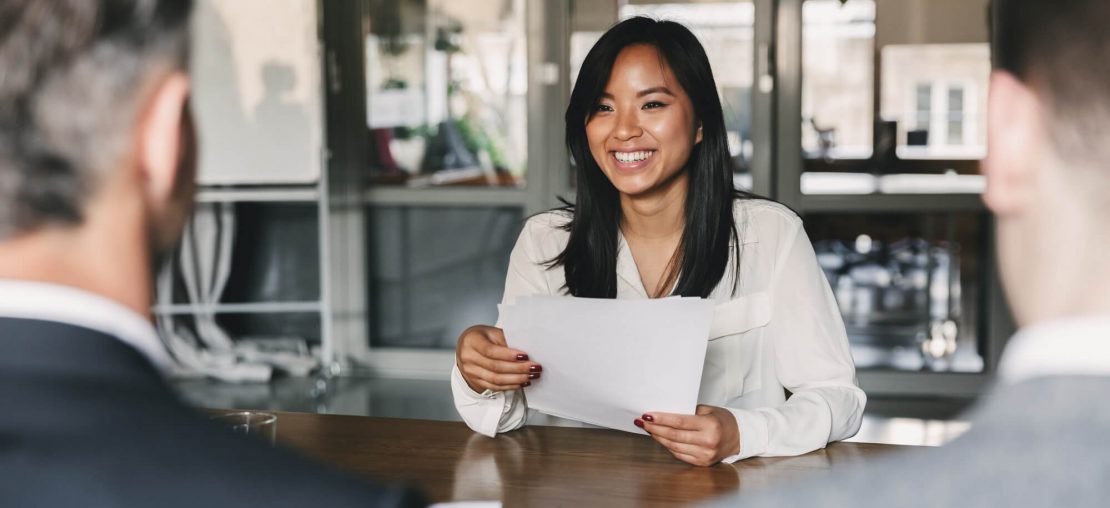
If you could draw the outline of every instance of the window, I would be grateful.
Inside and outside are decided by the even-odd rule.
[[[871,156],[873,139],[873,95],[875,26],[875,2],[866,0],[843,3],[837,0],[809,0],[803,6],[803,31],[802,148],[809,159],[861,159]]]
[[[932,110],[932,85],[927,83],[925,84],[918,84],[916,88],[915,101],[916,106],[915,109],[914,129],[918,131],[923,131],[927,133],[930,129]],[[927,143],[918,143],[922,145]]]
[[[841,172],[864,172],[874,174],[936,172],[953,169],[962,174],[976,174],[976,161],[985,155],[985,119],[979,106],[985,104],[990,65],[985,1],[954,3],[914,3],[912,7],[903,3],[868,0],[806,0],[802,5],[801,147],[806,171]],[[969,161],[961,164],[944,164],[949,160]]]
[[[800,212],[844,318],[856,365],[872,379],[883,379],[881,390],[912,390],[913,383],[893,389],[886,382],[908,372],[982,373],[990,369],[999,329],[988,315],[987,298],[995,298],[989,259],[990,219],[977,196],[984,184],[978,166],[985,152],[985,121],[980,105],[986,104],[990,66],[986,0],[955,2],[899,2],[880,0],[805,0],[801,5],[801,58],[795,64],[791,54],[780,55],[779,91],[787,90],[786,102],[781,95],[778,120],[793,122],[795,86],[800,85],[800,130],[785,145],[800,144],[799,156],[782,151],[776,162],[778,198]],[[785,40],[788,49],[794,37],[788,28]],[[791,73],[800,68],[800,83]]]
[[[372,347],[436,348],[452,349],[460,332],[475,324],[494,324],[508,266],[509,255],[525,218],[520,207],[378,206],[370,209],[368,227],[371,244],[375,246],[369,265],[369,298],[371,311],[376,318],[371,321],[370,342]]]
[[[964,116],[964,89],[958,85],[954,85],[948,89],[947,104],[947,145],[961,145],[965,144]]]
[[[369,172],[371,182],[378,185],[400,184],[415,187],[454,185],[522,185],[526,166],[527,142],[527,72],[524,0],[493,1],[429,0],[425,2],[369,2],[369,29],[365,42],[368,143],[371,151]]]
[[[985,140],[977,139],[971,134],[985,131],[984,118],[980,115],[969,115],[969,104],[966,99],[973,91],[986,84],[951,82],[941,80],[931,83],[919,83],[914,86],[913,97],[913,108],[901,116],[907,119],[906,124],[911,126],[904,134],[900,155],[907,157],[922,156],[959,157],[967,155],[972,156],[985,149]],[[972,121],[977,125],[969,125]]]
[[[976,160],[985,156],[986,144],[985,108],[990,70],[989,46],[985,43],[963,44],[923,44],[886,46],[882,51],[882,76],[883,102],[880,116],[898,123],[898,156],[904,159],[941,159]]]

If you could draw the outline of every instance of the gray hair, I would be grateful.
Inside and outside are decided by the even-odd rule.
[[[118,165],[126,153],[141,105],[139,89],[154,73],[186,68],[191,0],[0,0],[0,240],[49,225],[73,225],[82,222],[85,202],[106,174]]]

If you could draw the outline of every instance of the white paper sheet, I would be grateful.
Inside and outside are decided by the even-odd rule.
[[[543,367],[542,376],[524,391],[529,408],[556,416],[629,432],[645,434],[632,422],[646,411],[693,414],[696,406],[714,306],[713,301],[696,298],[672,298],[649,300],[592,299],[549,296],[528,296],[499,307],[502,325],[509,345],[524,352]]]

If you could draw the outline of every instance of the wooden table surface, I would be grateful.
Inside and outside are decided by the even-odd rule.
[[[696,467],[679,462],[648,437],[613,430],[531,426],[491,439],[473,432],[460,422],[396,419],[278,412],[278,442],[335,467],[380,481],[405,483],[422,488],[431,501],[500,500],[507,506],[581,506],[684,505],[724,494],[779,483],[805,474],[865,461],[892,451],[912,448],[878,444],[840,443],[796,458],[753,458],[731,465]]]

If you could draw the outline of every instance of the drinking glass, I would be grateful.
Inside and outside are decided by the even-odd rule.
[[[276,440],[277,416],[269,413],[249,411],[242,411],[213,416],[209,419],[235,433],[249,435],[262,440],[273,446]]]

